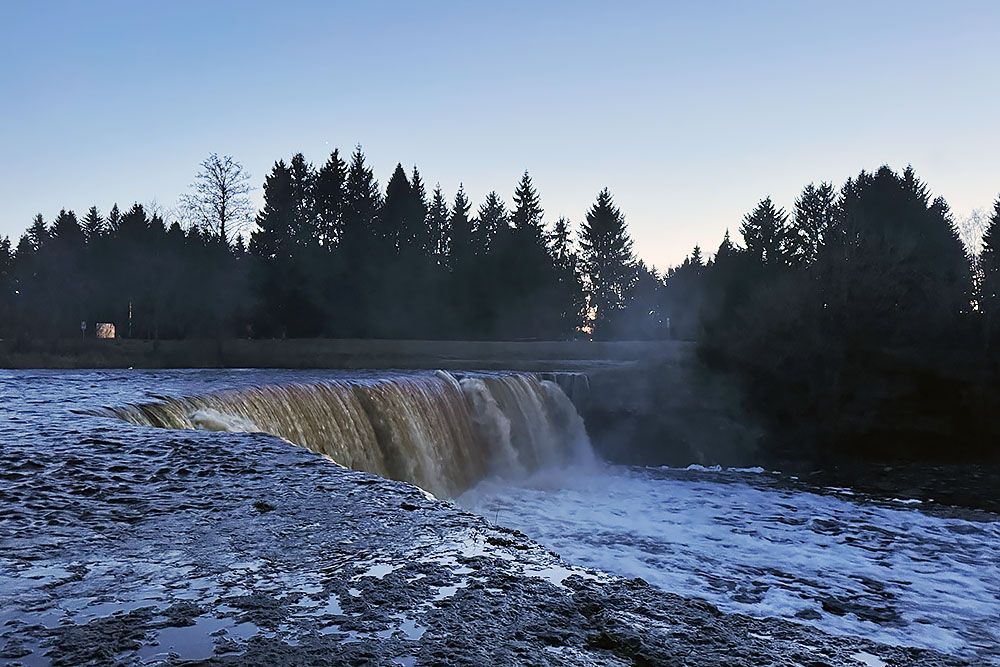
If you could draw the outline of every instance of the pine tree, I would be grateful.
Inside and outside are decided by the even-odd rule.
[[[789,241],[788,218],[787,213],[774,205],[769,196],[759,202],[753,211],[745,216],[741,229],[747,251],[763,265],[770,266],[779,266],[785,264]]]
[[[605,187],[598,195],[595,203],[588,212],[580,234],[580,244],[590,306],[594,313],[593,334],[597,338],[610,336],[616,315],[625,307],[627,297],[635,277],[635,260],[632,249],[633,242],[627,231],[624,216],[615,205],[610,191]]]
[[[340,156],[339,151],[335,149],[317,174],[315,186],[315,205],[319,228],[319,239],[324,247],[331,251],[339,242],[342,234],[346,205],[346,191],[347,165]]]

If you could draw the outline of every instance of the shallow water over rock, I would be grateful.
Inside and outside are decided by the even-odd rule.
[[[0,372],[0,633],[0,662],[7,664],[180,664],[190,660],[216,664],[499,664],[623,665],[640,663],[737,664],[859,664],[855,655],[870,655],[889,664],[963,664],[960,660],[916,649],[886,646],[863,639],[838,639],[798,624],[723,614],[711,605],[567,563],[519,533],[433,499],[414,486],[343,468],[309,451],[263,433],[155,430],[77,411],[258,385],[326,381],[345,377],[334,372],[204,371]],[[502,512],[498,524],[515,523]]]

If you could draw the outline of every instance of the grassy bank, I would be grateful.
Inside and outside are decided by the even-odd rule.
[[[0,367],[9,369],[143,368],[228,368],[443,369],[582,370],[625,365],[639,361],[669,360],[690,355],[691,344],[659,341],[604,342],[574,341],[527,341],[523,342],[475,341],[334,340],[326,339],[258,340],[233,339],[223,340],[103,340],[92,339],[26,342],[0,341]]]

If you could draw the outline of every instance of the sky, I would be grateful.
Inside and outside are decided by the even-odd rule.
[[[475,207],[494,188],[509,200],[523,170],[530,170],[550,224],[562,214],[578,224],[602,187],[609,187],[626,217],[639,256],[661,269],[680,262],[696,243],[713,253],[727,228],[736,234],[742,217],[765,195],[789,209],[804,184],[827,179],[839,184],[862,169],[912,165],[936,195],[944,195],[957,216],[991,207],[1000,190],[1000,2],[842,1],[749,2],[433,2],[73,1],[9,0],[0,5],[0,232],[16,240],[37,212],[50,221],[59,210],[155,202],[168,210],[190,185],[199,162],[212,152],[234,155],[251,174],[259,205],[263,180],[275,160],[301,152],[318,166],[336,146],[346,153],[361,144],[383,187],[397,162],[418,166],[426,182],[441,184],[450,199],[462,182]]]

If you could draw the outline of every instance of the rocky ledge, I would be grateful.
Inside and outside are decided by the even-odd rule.
[[[833,636],[790,622],[725,614],[706,602],[681,598],[645,584],[571,567],[524,536],[434,499],[412,486],[344,469],[311,453],[264,435],[150,431],[88,418],[45,460],[1,455],[0,501],[11,510],[0,522],[0,658],[4,664],[488,665],[957,665],[963,662],[931,652]]]

